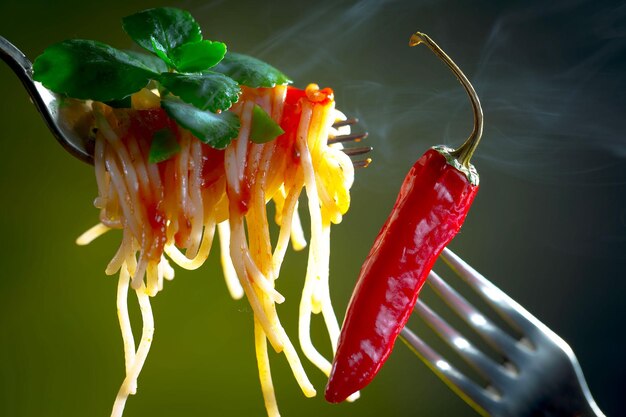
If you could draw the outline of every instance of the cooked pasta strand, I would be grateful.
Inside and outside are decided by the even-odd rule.
[[[82,246],[90,244],[91,242],[110,230],[110,228],[101,223],[98,223],[79,236],[76,240],[76,244]]]
[[[214,237],[215,229],[215,219],[210,217],[204,227],[204,232],[201,243],[196,255],[193,259],[190,259],[184,254],[173,244],[167,244],[164,249],[168,256],[178,265],[187,270],[194,270],[200,267],[205,262],[209,255]]]
[[[237,277],[237,275],[230,256],[230,223],[226,220],[218,224],[219,239],[220,243],[221,261],[224,276],[228,291],[233,299],[237,300],[242,298],[244,294],[244,291]]]
[[[148,294],[144,285],[135,290],[140,307],[143,323],[141,340],[132,365],[121,386],[115,400],[111,417],[121,417],[124,409],[125,403],[133,388],[136,387],[138,377],[147,357],[152,341],[154,333],[154,322]]]
[[[129,316],[127,303],[128,289],[130,281],[130,276],[126,265],[123,265],[120,271],[117,292],[117,310],[123,342],[125,358],[125,363],[126,375],[128,375],[135,360],[135,343],[133,335]],[[136,394],[136,383],[134,383],[129,385],[129,394]]]
[[[255,318],[254,322],[255,342],[255,348],[260,382],[266,410],[269,417],[280,417],[273,384],[267,348],[267,338],[259,321]]]
[[[113,109],[100,103],[93,104],[97,128],[94,155],[98,196],[93,203],[100,211],[100,222],[77,238],[78,245],[87,244],[112,228],[123,230],[121,244],[106,268],[106,274],[118,273],[117,310],[124,347],[125,377],[114,403],[111,417],[120,417],[128,397],[137,391],[137,380],[150,348],[154,332],[154,322],[149,298],[162,290],[165,280],[174,279],[174,270],[167,258],[184,269],[196,270],[208,259],[217,227],[224,277],[231,297],[238,299],[246,295],[254,316],[254,339],[261,386],[267,412],[270,417],[279,416],[268,354],[268,342],[277,353],[283,353],[305,397],[317,394],[305,371],[297,351],[281,323],[276,306],[285,300],[276,284],[290,241],[293,250],[302,250],[307,244],[298,209],[300,197],[305,190],[310,221],[310,237],[307,266],[299,309],[298,337],[304,356],[328,376],[331,367],[329,360],[319,353],[311,338],[310,329],[313,314],[321,313],[328,332],[332,352],[336,349],[339,327],[331,301],[329,287],[330,226],[340,221],[350,204],[349,191],[354,175],[351,161],[341,150],[341,144],[327,145],[328,134],[347,134],[349,127],[331,128],[332,121],[346,117],[334,110],[333,92],[310,84],[305,91],[283,86],[253,89],[242,87],[241,99],[229,110],[240,117],[241,126],[237,137],[223,150],[212,149],[183,128],[173,129],[180,150],[174,157],[158,164],[148,163],[152,138],[151,123],[167,126],[169,122],[154,92],[141,93],[151,100],[134,97],[131,101],[140,107],[129,109]],[[285,134],[270,142],[256,144],[251,137],[254,105],[259,105],[277,123],[286,128]],[[127,301],[129,286],[135,289],[143,322],[141,339],[136,349],[129,317]],[[279,233],[275,243],[270,235],[267,207],[269,200],[274,200]],[[136,117],[140,129],[129,129]]]
[[[300,152],[311,221],[311,238],[306,276],[300,304],[299,327],[299,340],[304,353],[309,360],[328,376],[330,374],[331,366],[330,362],[323,357],[312,344],[309,331],[311,315],[314,310],[314,293],[320,274],[321,250],[320,246],[322,235],[322,219],[311,154],[306,140],[307,136],[303,133],[309,126],[300,125],[297,141],[298,148]],[[310,109],[303,109],[303,117],[305,113],[311,114]]]
[[[289,237],[293,236],[292,229],[294,215],[297,208],[297,202],[300,195],[300,190],[293,188],[282,205],[281,224],[278,240],[273,255],[273,264],[274,274],[278,277],[284,258],[287,248]]]

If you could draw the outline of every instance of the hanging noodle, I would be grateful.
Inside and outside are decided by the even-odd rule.
[[[281,324],[275,306],[285,300],[275,286],[290,238],[295,251],[307,246],[298,213],[298,200],[304,188],[311,221],[309,255],[299,312],[299,343],[306,357],[328,376],[331,365],[312,344],[309,330],[312,315],[321,313],[328,330],[331,348],[335,352],[339,328],[331,303],[328,286],[331,223],[339,223],[350,204],[349,189],[353,180],[353,166],[339,144],[327,145],[329,134],[338,134],[331,124],[345,116],[335,110],[332,91],[312,84],[304,90],[283,86],[259,89],[243,88],[241,99],[229,110],[240,116],[241,126],[238,137],[223,151],[211,148],[171,121],[160,108],[158,96],[147,91],[141,92],[141,100],[133,99],[134,109],[113,109],[100,103],[93,104],[97,130],[95,149],[96,178],[99,192],[94,204],[100,209],[100,223],[80,236],[76,243],[84,245],[111,229],[123,229],[122,243],[106,269],[107,274],[119,273],[117,308],[124,347],[126,375],[115,400],[112,417],[121,417],[127,397],[137,391],[137,380],[151,345],[154,327],[149,298],[163,289],[163,281],[174,278],[174,272],[164,254],[184,269],[198,269],[209,256],[216,228],[219,234],[222,264],[228,290],[235,300],[246,295],[254,313],[254,339],[261,386],[268,416],[279,416],[270,369],[268,342],[276,352],[283,352],[304,395],[311,398],[316,392],[305,372],[296,350]],[[250,139],[253,107],[257,103],[286,131],[278,139],[262,144],[253,143]],[[150,164],[147,157],[154,131],[170,128],[182,149],[176,156],[158,164]],[[140,343],[135,346],[127,305],[128,286],[135,291],[140,306],[143,325]],[[270,237],[266,204],[274,200],[279,234],[274,247]]]

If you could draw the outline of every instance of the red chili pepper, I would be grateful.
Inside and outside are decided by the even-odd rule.
[[[482,112],[478,98],[469,81],[447,55],[426,35],[417,33],[411,37],[410,46],[424,43],[449,66],[464,86],[472,102],[474,113],[474,130],[465,143],[457,150],[439,146],[428,150],[415,164],[406,176],[392,211],[378,235],[370,252],[363,265],[346,314],[325,395],[328,402],[339,402],[366,386],[375,376],[392,351],[396,338],[406,323],[413,309],[419,292],[440,253],[458,232],[463,223],[478,189],[478,174],[469,162],[482,134]]]

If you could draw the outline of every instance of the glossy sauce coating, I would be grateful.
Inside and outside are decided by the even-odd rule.
[[[168,117],[164,110],[160,108],[151,109],[133,110],[128,111],[128,119],[129,127],[126,136],[122,137],[123,141],[135,140],[144,154],[149,153],[150,142],[155,132],[168,127],[176,135],[178,135],[178,127],[176,123]],[[150,195],[144,192],[140,188],[140,197],[146,210],[146,214],[150,223],[150,229],[153,236],[151,240],[152,244],[148,252],[148,258],[152,260],[159,260],[166,242],[166,217],[164,208],[161,203],[162,195]]]
[[[309,87],[300,89],[288,86],[280,123],[284,133],[276,139],[276,150],[272,158],[270,176],[291,179],[295,178],[300,165],[300,156],[297,151],[296,142],[302,111],[303,102],[307,101],[316,106],[329,106],[333,99],[333,90],[326,88],[321,90]],[[174,157],[157,164],[163,185],[160,195],[151,195],[140,190],[140,197],[146,210],[146,214],[150,222],[153,243],[148,252],[148,258],[155,260],[160,259],[166,240],[166,221],[168,212],[179,213],[178,228],[174,238],[178,247],[184,247],[191,231],[191,224],[182,212],[170,204],[178,204],[176,198],[169,201],[164,200],[163,195],[176,195],[178,188],[178,168]],[[122,140],[126,142],[133,140],[137,142],[143,154],[148,154],[154,133],[168,127],[180,143],[180,131],[178,126],[162,108],[135,109],[116,112],[116,121],[126,127],[122,130],[126,132]],[[219,150],[202,143],[202,189],[214,188],[226,191],[224,176],[224,150]],[[239,195],[229,195],[229,199],[241,214],[246,214],[252,189],[255,185],[256,175],[246,162],[245,172]],[[243,88],[241,101],[264,90]]]
[[[392,351],[396,338],[406,323],[414,307],[418,294],[441,251],[459,231],[479,187],[471,185],[465,175],[447,163],[446,158],[436,150],[430,149],[418,160],[406,176],[395,204],[389,217],[379,233],[363,265],[346,314],[325,396],[329,402],[341,402],[350,395],[366,386],[375,376]]]

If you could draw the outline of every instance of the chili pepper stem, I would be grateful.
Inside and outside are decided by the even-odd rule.
[[[470,160],[480,141],[483,130],[483,114],[481,105],[477,94],[469,80],[452,60],[428,35],[417,32],[410,37],[409,46],[416,46],[423,43],[449,67],[456,76],[465,89],[472,105],[474,124],[473,131],[465,142],[458,148],[450,152],[450,155],[455,158],[465,170],[471,170]]]

